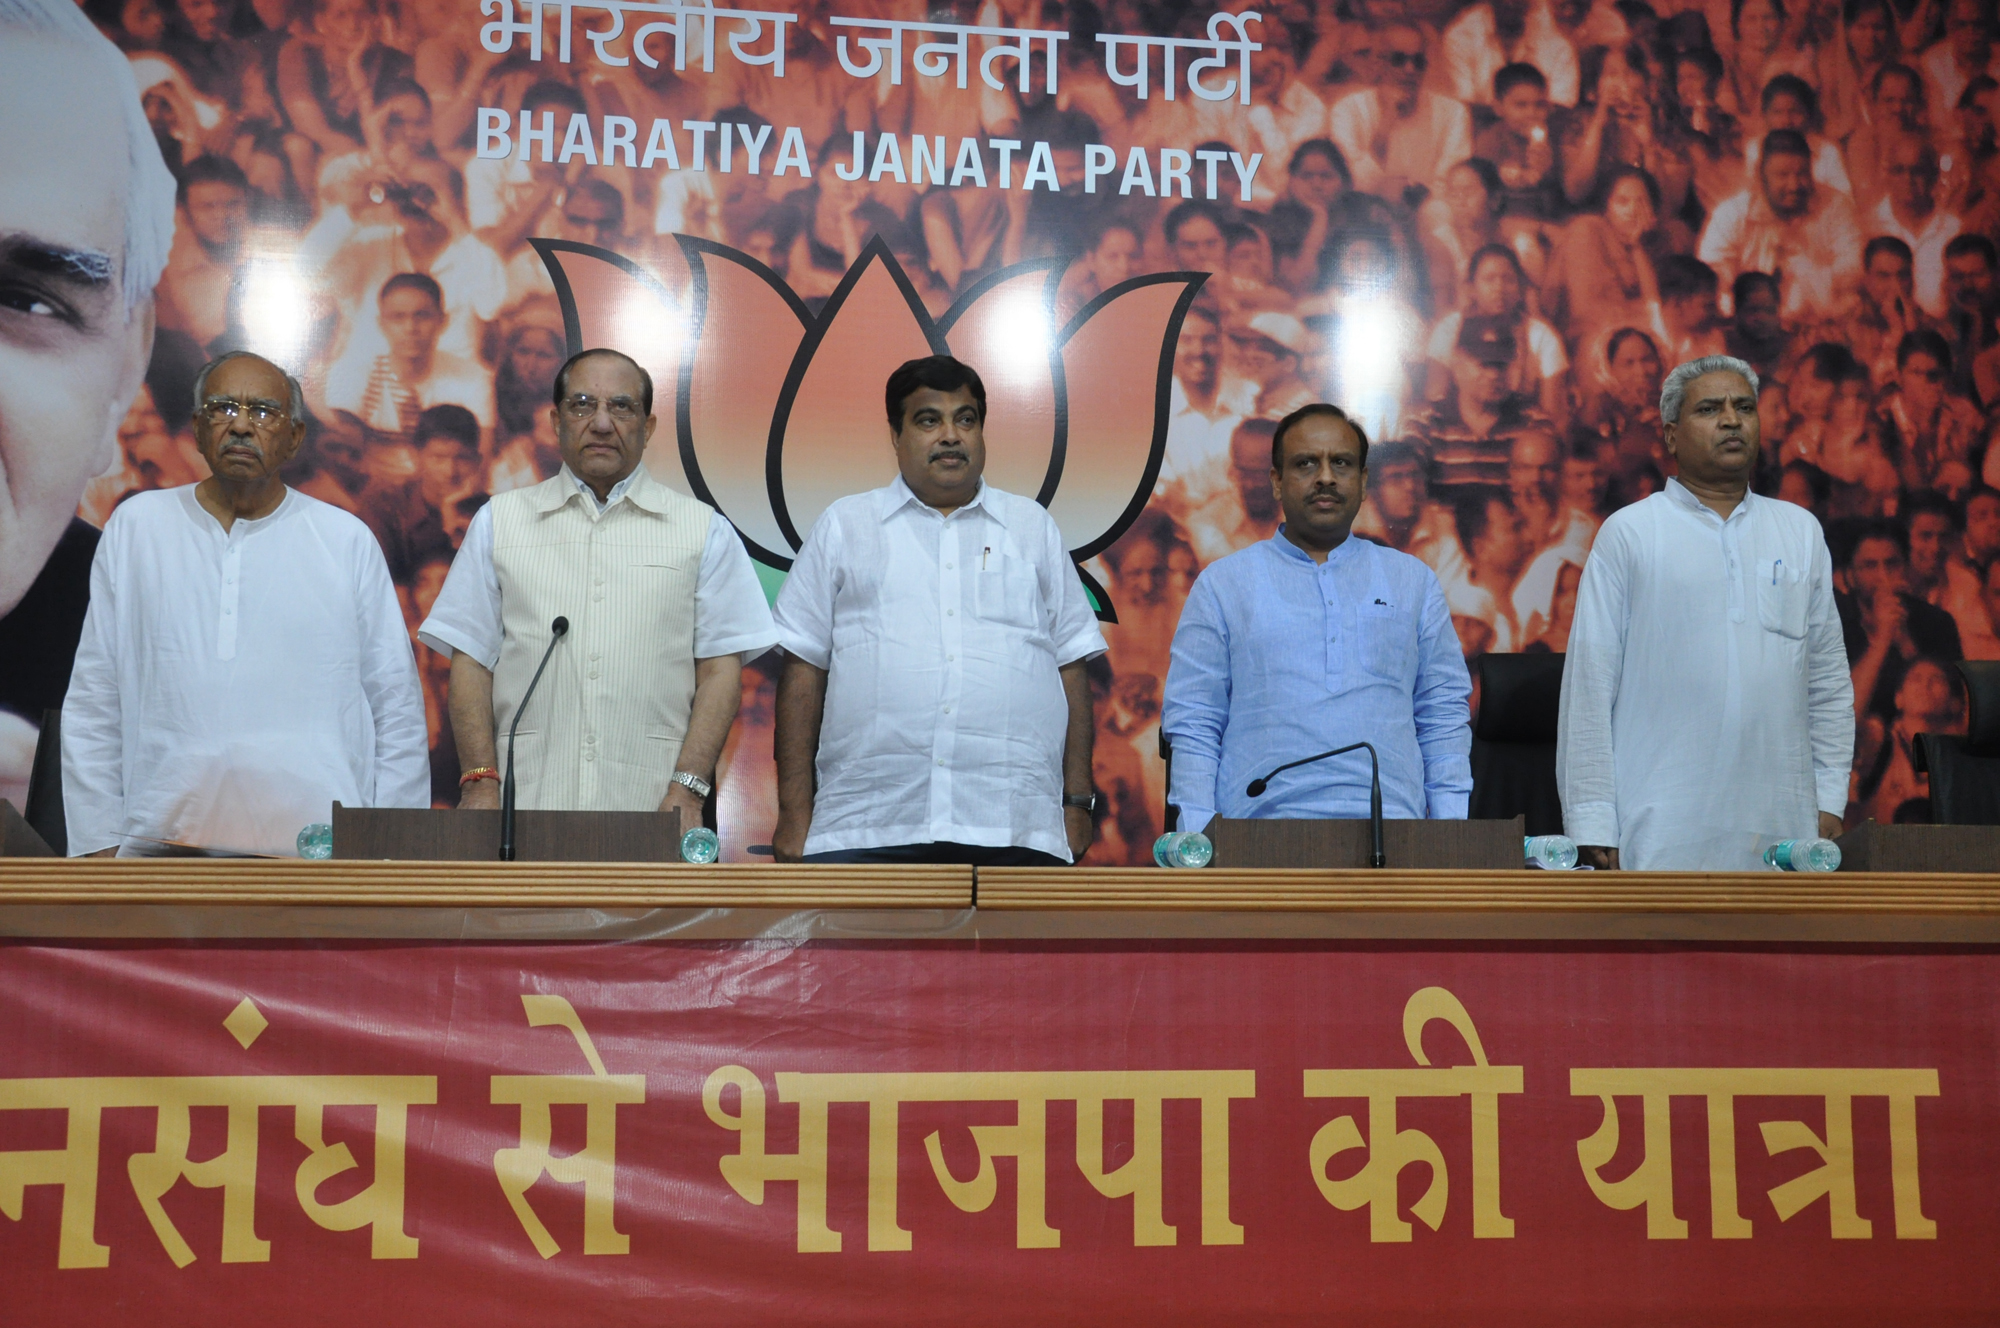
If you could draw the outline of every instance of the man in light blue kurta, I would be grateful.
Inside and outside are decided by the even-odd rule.
[[[1211,818],[1361,818],[1369,815],[1369,756],[1362,750],[1282,773],[1258,799],[1247,796],[1247,785],[1278,765],[1355,741],[1370,741],[1380,756],[1384,816],[1395,818],[1465,818],[1470,794],[1469,680],[1441,587],[1432,571],[1417,559],[1348,535],[1365,491],[1366,438],[1336,407],[1307,406],[1282,421],[1274,440],[1273,484],[1286,518],[1276,535],[1220,560],[1202,573],[1189,595],[1172,646],[1161,725],[1174,750],[1171,798],[1181,809],[1180,829],[1202,830]]]

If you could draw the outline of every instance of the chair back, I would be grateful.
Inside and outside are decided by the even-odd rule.
[[[1968,702],[1966,735],[1919,734],[1913,745],[1916,766],[1929,776],[1931,819],[1935,824],[2000,825],[2000,661],[1958,661],[1955,665],[1964,680]]]
[[[44,709],[31,771],[23,817],[57,855],[67,856],[67,842],[61,771],[61,709]]]
[[[1539,653],[1487,654],[1479,658],[1480,706],[1474,729],[1471,756],[1473,785],[1468,815],[1475,819],[1508,819],[1523,815],[1528,835],[1560,833],[1564,827],[1555,771],[1556,732],[1564,658],[1563,654]]]

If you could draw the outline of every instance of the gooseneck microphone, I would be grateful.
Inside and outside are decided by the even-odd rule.
[[[516,861],[515,834],[515,808],[516,792],[514,758],[515,736],[523,713],[557,645],[567,633],[570,621],[564,616],[557,616],[551,624],[552,638],[531,681],[514,713],[508,736],[508,750],[503,789],[499,861]]]
[[[1254,799],[1263,795],[1271,779],[1282,772],[1356,750],[1366,749],[1371,759],[1370,812],[1371,849],[1370,865],[1373,869],[1385,867],[1382,801],[1378,754],[1370,742],[1360,741],[1284,764],[1251,782],[1246,789],[1246,796]]]

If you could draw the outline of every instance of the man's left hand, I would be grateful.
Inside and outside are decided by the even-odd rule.
[[[1844,825],[1841,816],[1821,810],[1818,814],[1818,828],[1820,837],[1830,839],[1838,838],[1843,833]]]
[[[676,782],[671,784],[659,808],[662,813],[677,809],[680,814],[680,825],[682,833],[702,825],[702,799],[698,797],[686,786]]]
[[[1083,808],[1064,808],[1064,820],[1067,843],[1074,861],[1080,862],[1094,839],[1094,826],[1091,813]]]

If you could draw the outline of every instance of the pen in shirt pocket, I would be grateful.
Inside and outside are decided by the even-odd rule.
[[[1772,580],[1772,585],[1775,586],[1779,583],[1779,575],[1782,568],[1782,559],[1774,560]]]
[[[982,559],[981,568],[982,572],[987,570],[987,563],[991,550],[990,546],[987,546],[982,549]]]

